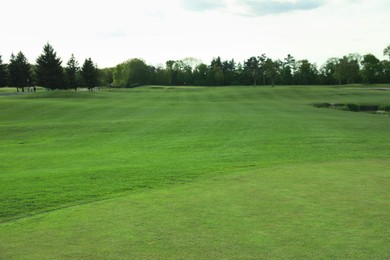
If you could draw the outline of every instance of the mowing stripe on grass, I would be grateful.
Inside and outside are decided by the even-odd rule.
[[[323,102],[388,104],[390,93],[360,89],[342,89],[318,87],[280,87],[276,88],[230,87],[215,88],[140,88],[128,90],[110,90],[91,93],[56,91],[0,98],[0,159],[0,223],[18,218],[73,205],[139,192],[146,189],[165,187],[172,184],[193,181],[198,178],[208,178],[240,170],[303,162],[315,162],[350,159],[390,158],[389,117],[383,116],[313,108],[310,104]]]

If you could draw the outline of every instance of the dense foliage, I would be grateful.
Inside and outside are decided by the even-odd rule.
[[[334,58],[328,59],[326,63],[319,68],[308,60],[305,59],[296,61],[293,56],[289,55],[283,60],[274,60],[264,54],[257,57],[253,56],[242,63],[237,63],[233,60],[228,60],[224,61],[219,57],[213,59],[209,65],[199,63],[194,66],[188,63],[187,59],[167,62],[165,68],[161,67],[157,68],[150,66],[151,75],[148,83],[163,85],[208,85],[212,86],[225,85],[309,85],[321,84],[326,85],[362,83],[390,83],[390,62],[386,60],[381,61],[371,54],[361,56],[357,54],[352,54],[338,58]],[[116,85],[114,80],[114,86],[123,86],[121,85]]]
[[[92,58],[87,58],[89,59],[86,59],[83,65],[81,70],[81,74],[83,82],[83,86],[87,88],[89,89],[87,90],[91,90],[95,87],[98,86],[98,70],[91,59]]]
[[[38,85],[50,90],[59,89],[73,89],[77,90],[78,87],[85,87],[91,90],[95,87],[102,84],[107,85],[113,81],[100,81],[99,76],[99,71],[96,64],[95,65],[91,58],[86,59],[81,70],[75,56],[72,54],[65,68],[62,67],[62,61],[60,57],[58,57],[52,46],[49,43],[44,46],[42,54],[36,59],[36,65],[31,65],[23,53],[19,52],[16,56],[12,53],[9,64],[3,64],[2,60],[0,55],[0,87],[9,86],[16,87],[19,92],[19,88],[21,88],[23,92],[26,87],[28,87]]]
[[[8,66],[9,76],[9,81],[10,85],[16,87],[18,92],[19,92],[19,88],[21,88],[23,93],[25,91],[25,87],[29,87],[32,82],[31,66],[30,65],[27,59],[23,53],[19,52],[17,56],[11,55],[11,57],[10,62]]]
[[[3,63],[2,58],[0,55],[0,87],[3,87],[8,85],[8,74],[7,65]]]
[[[74,89],[76,90],[80,83],[79,76],[79,68],[80,70],[78,63],[73,54],[72,53],[71,57],[67,63],[67,67],[65,68],[67,83],[68,88]]]
[[[152,72],[150,71],[149,66],[146,65],[145,62],[139,59],[132,59],[118,65],[115,67],[113,75],[113,84],[116,86],[125,87],[129,87],[136,86],[141,84],[150,83],[151,81]]]
[[[77,87],[84,87],[91,90],[96,86],[133,87],[146,84],[161,85],[198,85],[203,86],[238,85],[335,85],[362,83],[372,84],[385,83],[390,83],[390,45],[384,49],[383,54],[389,56],[389,60],[380,60],[372,54],[361,55],[357,54],[351,54],[338,58],[330,58],[320,67],[306,59],[297,60],[290,54],[282,60],[269,58],[265,54],[251,57],[240,63],[233,60],[222,60],[220,56],[211,60],[210,64],[206,64],[194,58],[187,58],[180,60],[168,60],[164,66],[154,66],[146,64],[142,59],[130,59],[112,68],[98,69],[91,59],[86,59],[81,69],[73,53],[65,68],[61,67],[62,62],[50,44],[45,44],[42,55],[37,59],[32,76],[29,67],[31,66],[21,51],[16,58],[12,53],[9,64],[3,64],[0,57],[0,86],[11,86],[23,89],[33,82],[37,85],[50,89],[77,89]],[[24,64],[24,69],[16,69],[20,64]]]
[[[50,44],[46,44],[44,47],[43,53],[39,56],[36,62],[37,64],[35,72],[36,76],[36,83],[40,86],[50,89],[62,89],[66,88],[64,80],[64,75],[63,70],[61,65],[62,63],[61,59],[57,55],[53,48]]]

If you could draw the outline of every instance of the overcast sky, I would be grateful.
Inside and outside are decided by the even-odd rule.
[[[26,55],[30,63],[35,63],[36,58],[42,53],[43,47],[49,41],[65,65],[73,52],[80,64],[89,56],[101,68],[114,66],[130,58],[143,58],[148,64],[157,65],[171,59],[175,60],[187,57],[195,57],[208,64],[213,57],[221,56],[222,60],[234,58],[238,63],[252,56],[258,56],[264,53],[269,57],[282,59],[291,53],[296,59],[306,59],[320,66],[330,57],[339,57],[351,53],[367,54],[371,53],[384,60],[383,50],[390,42],[390,0],[133,0],[2,0],[0,12],[1,21],[0,40],[0,53],[4,62],[8,63],[10,54],[21,51]]]

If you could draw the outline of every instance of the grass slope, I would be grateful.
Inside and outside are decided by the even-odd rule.
[[[390,256],[389,239],[390,226],[389,209],[390,160],[349,160],[329,163],[309,163],[286,166],[271,167],[264,170],[254,170],[216,177],[190,184],[155,190],[90,204],[60,210],[0,225],[0,258],[5,259],[189,259],[262,259],[267,258],[290,259],[386,259]]]
[[[390,122],[387,116],[314,108],[310,104],[322,102],[389,105],[389,92],[366,89],[348,89],[313,87],[254,88],[250,87],[215,88],[152,88],[91,92],[44,92],[19,96],[0,96],[0,159],[0,223],[0,256],[14,257],[30,255],[36,258],[55,256],[62,257],[118,257],[130,254],[129,249],[138,257],[243,257],[268,256],[285,257],[313,256],[321,243],[325,243],[321,253],[330,257],[340,256],[349,257],[370,256],[375,250],[377,257],[390,256],[383,245],[388,241],[380,229],[389,225],[388,202],[390,143],[388,132]],[[178,197],[177,207],[165,212],[171,201],[165,197]],[[124,197],[78,207],[66,207],[120,196]],[[65,209],[31,218],[17,219],[60,208]],[[205,224],[197,229],[197,219],[213,222],[210,227]],[[64,243],[69,243],[73,236],[78,245],[71,243],[72,248],[63,248]],[[274,227],[277,231],[271,236],[261,237],[261,232],[271,232]],[[330,230],[321,242],[317,235]],[[286,244],[296,239],[304,239],[301,243]],[[286,211],[296,213],[279,218]],[[347,239],[352,236],[356,238],[348,244]],[[313,223],[315,218],[319,220],[317,228]],[[238,176],[246,181],[233,181]],[[28,246],[32,239],[38,242]]]

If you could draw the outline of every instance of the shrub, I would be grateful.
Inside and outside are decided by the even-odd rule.
[[[347,110],[355,112],[359,112],[360,110],[360,106],[355,104],[347,104],[346,107]]]

